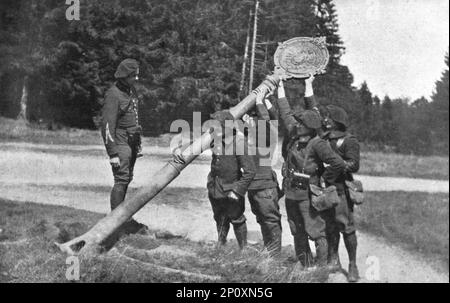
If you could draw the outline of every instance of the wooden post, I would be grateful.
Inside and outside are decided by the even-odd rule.
[[[245,47],[243,61],[241,75],[241,79],[239,91],[239,99],[240,97],[245,85],[246,66],[248,59],[248,52],[250,40],[251,19],[251,10],[249,13],[249,17],[247,34]]]
[[[256,46],[257,28],[258,14],[259,4],[259,0],[256,0],[255,6],[254,19],[253,35],[252,46],[251,61],[250,66],[249,85],[249,89],[248,91],[249,95],[252,90],[253,85],[254,69],[255,54]]]
[[[197,139],[187,148],[181,153],[185,160],[184,164],[177,163],[172,160],[149,177],[150,182],[142,187],[131,197],[126,199],[116,208],[105,217],[103,218],[86,233],[63,244],[55,243],[62,251],[68,254],[93,254],[97,253],[101,243],[146,204],[150,201],[163,189],[180,174],[180,172],[205,150],[210,148],[210,145],[213,139],[213,134],[210,132],[205,132],[201,137]],[[252,92],[243,100],[235,106],[228,110],[234,119],[238,119],[242,116],[255,105],[256,92]],[[276,88],[280,79],[280,75],[274,74],[267,77],[255,91],[267,92]]]

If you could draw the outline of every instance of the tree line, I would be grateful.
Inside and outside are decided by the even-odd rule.
[[[65,17],[67,6],[63,0],[2,0],[0,4],[0,115],[27,120],[54,128],[60,126],[95,129],[104,93],[113,81],[114,70],[122,59],[129,57],[139,60],[141,67],[141,82],[138,88],[140,99],[140,118],[147,135],[156,135],[168,131],[171,121],[178,119],[192,120],[192,111],[200,111],[206,120],[213,111],[235,104],[248,93],[248,79],[242,83],[243,60],[250,27],[254,25],[255,0],[112,0],[80,1],[80,21],[68,21]],[[352,73],[340,61],[345,49],[339,34],[338,17],[332,0],[259,0],[253,88],[273,69],[273,55],[279,42],[298,36],[326,36],[330,59],[326,74],[316,77],[315,92],[321,104],[336,104],[346,109],[352,120],[352,130],[361,141],[378,149],[405,153],[428,154],[448,154],[448,54],[446,59],[447,67],[430,100],[423,98],[413,101],[374,96],[365,82],[355,88]],[[303,81],[292,80],[286,85],[288,95],[294,100],[303,94]]]

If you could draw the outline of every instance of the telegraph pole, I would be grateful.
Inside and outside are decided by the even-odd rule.
[[[254,73],[255,50],[256,48],[257,28],[258,14],[259,4],[259,0],[256,0],[255,5],[254,20],[253,35],[252,48],[251,59],[250,68],[249,83],[249,87],[248,94],[250,94],[252,90],[253,79]]]

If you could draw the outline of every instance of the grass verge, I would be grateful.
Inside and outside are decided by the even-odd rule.
[[[361,157],[360,174],[379,176],[404,177],[449,180],[449,157],[429,156],[431,157],[375,152],[362,152]],[[103,144],[99,131],[95,130],[65,129],[51,131],[27,125],[23,122],[0,117],[0,141],[23,142],[27,142],[54,145],[101,145]],[[143,139],[143,144],[144,148],[150,146],[168,147],[172,136],[171,134],[164,134],[158,137],[147,137]],[[82,153],[98,155],[105,155],[102,151],[86,151]],[[75,154],[80,155],[79,150]],[[278,169],[282,165],[278,163]]]
[[[102,139],[99,130],[93,130],[70,128],[64,128],[57,130],[49,130],[33,124],[26,124],[24,121],[11,119],[0,117],[0,141],[21,142],[26,142],[39,144],[60,145],[103,145]],[[144,138],[143,144],[149,146],[160,146],[165,147],[170,145],[171,134],[165,134],[158,137]]]
[[[133,234],[122,237],[110,251],[89,259],[80,259],[80,282],[87,282],[248,282],[325,282],[328,274],[322,270],[311,272],[301,270],[289,257],[290,251],[283,251],[283,261],[274,261],[257,246],[252,246],[244,252],[239,252],[233,242],[222,248],[217,248],[214,243],[194,242],[159,231],[154,231],[145,235]],[[30,203],[20,203],[0,199],[0,282],[66,282],[66,256],[60,253],[53,243],[65,241],[83,233],[104,215],[60,206],[52,206]]]
[[[363,174],[377,176],[387,176],[398,177],[419,178],[430,179],[449,180],[449,157],[431,156],[426,156],[404,155],[391,153],[371,152],[361,152],[361,161],[359,174]]]
[[[426,256],[428,260],[433,260],[434,265],[448,271],[449,267],[449,194],[431,194],[419,192],[367,192],[366,202],[355,211],[357,226],[362,230],[384,238],[396,245],[400,245],[413,252]]]

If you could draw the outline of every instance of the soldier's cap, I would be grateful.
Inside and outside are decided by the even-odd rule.
[[[139,69],[139,63],[134,59],[127,58],[120,63],[114,75],[115,78],[117,79],[121,78],[125,78],[129,76],[134,73],[137,74]]]
[[[299,120],[307,127],[311,129],[317,129],[321,127],[321,119],[319,115],[319,114],[314,111],[310,110],[306,110],[301,113],[301,114],[296,116],[298,120]]]
[[[330,118],[334,121],[341,124],[347,128],[349,125],[349,121],[348,116],[345,110],[342,108],[338,106],[334,105],[328,105],[326,108],[328,112]]]

